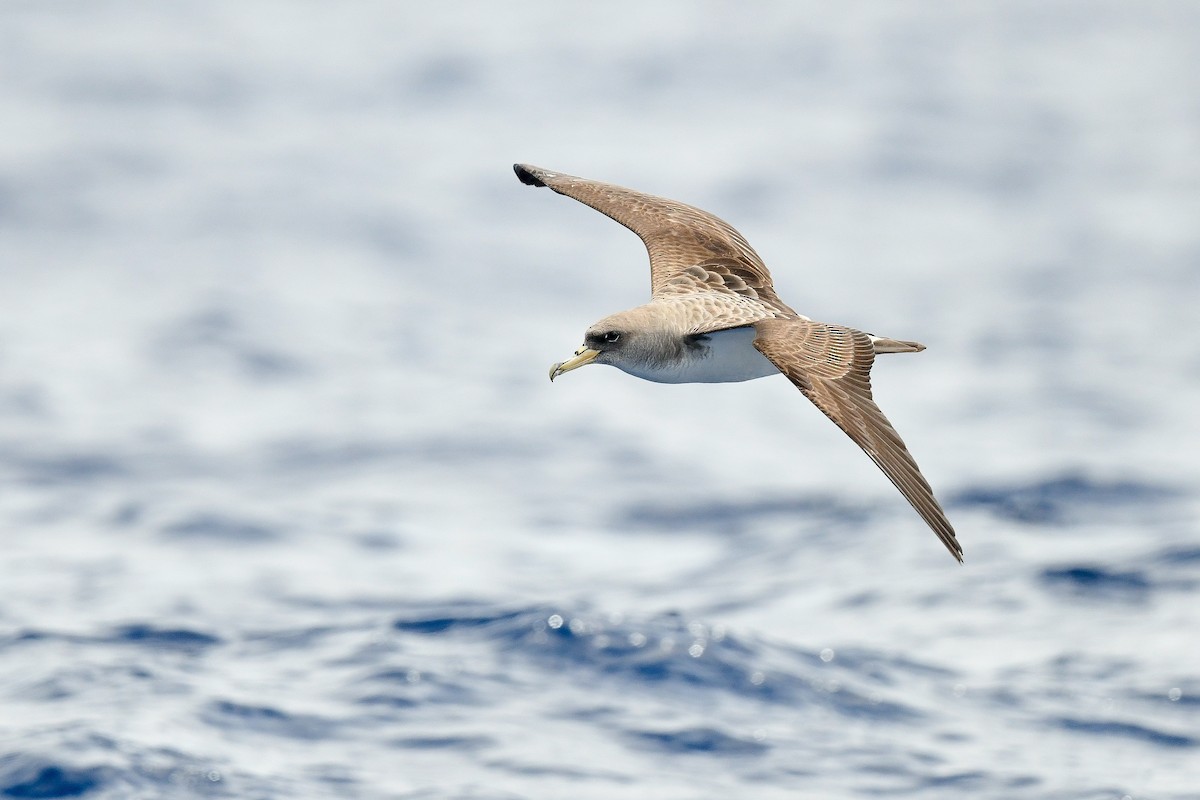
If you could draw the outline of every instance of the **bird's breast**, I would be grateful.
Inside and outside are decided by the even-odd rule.
[[[620,368],[637,377],[660,383],[712,383],[745,381],[778,374],[778,369],[753,346],[756,330],[749,325],[686,338],[676,357],[659,364],[618,364]]]

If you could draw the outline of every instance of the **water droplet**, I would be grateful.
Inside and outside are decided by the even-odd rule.
[[[419,670],[415,669],[409,669],[406,673],[405,678],[408,683],[416,683],[420,681],[422,676]]]
[[[835,651],[830,648],[826,648],[821,650],[819,655],[822,661],[827,663],[832,661],[835,657]]]
[[[698,658],[704,653],[704,647],[702,643],[697,642],[688,647],[688,654],[694,658]]]
[[[761,671],[754,671],[749,677],[750,682],[755,686],[762,685],[765,681],[766,675]]]
[[[1167,694],[1169,700],[1174,702],[1179,700],[1182,696],[1182,691],[1179,687],[1174,687],[1169,690]]]
[[[628,636],[629,643],[634,647],[641,647],[647,642],[647,637],[643,634],[639,632],[633,632]]]
[[[558,629],[562,627],[564,621],[561,615],[553,614],[548,618],[547,623],[552,629]]]

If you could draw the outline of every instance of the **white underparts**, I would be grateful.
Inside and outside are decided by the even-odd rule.
[[[756,330],[749,325],[710,333],[698,338],[695,342],[684,346],[681,358],[672,360],[664,366],[617,363],[619,368],[637,377],[660,383],[706,383],[739,382],[778,374],[778,369],[753,346]]]

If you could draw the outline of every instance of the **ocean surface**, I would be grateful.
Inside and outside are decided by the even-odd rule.
[[[828,3],[22,2],[0,6],[0,798],[667,798],[990,798],[1181,800],[1200,797],[1200,11],[1196,2]],[[646,300],[646,256],[636,237],[581,204],[516,182],[513,161],[628,185],[707,208],[738,226],[773,270],[781,297],[808,316],[927,344],[925,353],[879,359],[875,392],[955,521],[967,562],[959,566],[867,458],[781,377],[730,385],[657,386],[599,366],[546,380],[595,319]]]

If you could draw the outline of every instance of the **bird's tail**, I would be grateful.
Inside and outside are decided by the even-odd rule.
[[[886,353],[898,353],[919,352],[926,349],[925,345],[914,341],[897,340],[885,337],[876,336],[869,333],[874,349],[877,354]]]

